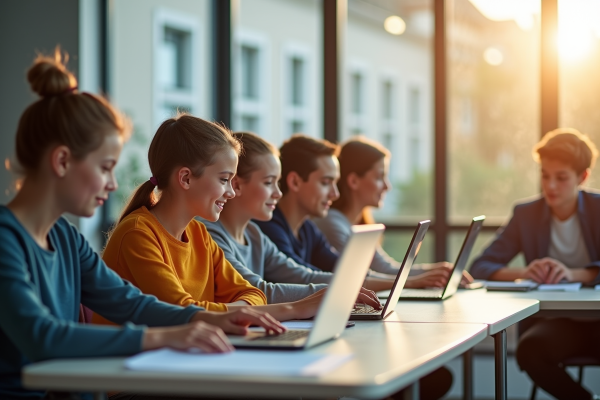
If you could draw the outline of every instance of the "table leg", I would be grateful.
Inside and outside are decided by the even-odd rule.
[[[104,392],[95,392],[93,395],[94,400],[106,400],[107,398]]]
[[[473,353],[472,349],[463,353],[463,400],[473,400]]]
[[[419,382],[418,380],[406,388],[403,392],[404,392],[404,399],[402,400],[419,400]]]
[[[494,337],[495,350],[495,400],[507,400],[507,339],[506,330],[503,330],[492,336]]]

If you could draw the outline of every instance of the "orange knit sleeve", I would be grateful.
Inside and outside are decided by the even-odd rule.
[[[130,273],[139,289],[144,293],[156,296],[160,300],[172,304],[183,306],[196,305],[211,311],[227,311],[227,305],[204,301],[196,301],[184,288],[173,267],[164,261],[160,245],[155,235],[149,230],[133,229],[123,235],[118,249],[119,253],[118,259],[119,269],[125,269]]]

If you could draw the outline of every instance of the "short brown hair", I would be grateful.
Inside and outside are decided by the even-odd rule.
[[[112,133],[127,137],[130,131],[130,124],[105,98],[88,93],[79,93],[77,89],[77,81],[73,74],[67,70],[60,49],[56,48],[54,56],[38,56],[26,75],[31,87],[41,98],[26,108],[19,120],[16,137],[16,156],[22,170],[26,174],[37,169],[44,153],[51,145],[66,145],[76,159],[82,159],[101,146],[105,136]]]
[[[317,158],[323,156],[338,156],[340,147],[326,140],[321,140],[300,134],[295,134],[282,145],[280,149],[280,158],[282,166],[282,178],[280,181],[280,189],[284,195],[288,189],[286,179],[290,172],[296,172],[306,182],[310,174],[318,169]]]
[[[242,146],[239,158],[236,175],[244,179],[248,178],[250,174],[257,169],[256,162],[256,156],[268,154],[272,154],[276,157],[279,157],[279,152],[276,147],[264,139],[253,133],[249,132],[236,132],[232,135],[239,141]]]
[[[592,168],[598,155],[598,151],[595,145],[587,135],[581,133],[577,130],[572,128],[559,128],[547,133],[537,145],[533,148],[533,157],[535,161],[539,163],[542,159],[552,159],[561,161],[569,165],[579,174],[583,173],[587,168]]]

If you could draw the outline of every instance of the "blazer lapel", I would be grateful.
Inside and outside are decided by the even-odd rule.
[[[590,215],[589,210],[587,210],[583,192],[580,190],[578,198],[578,207],[577,211],[581,229],[586,246],[589,255],[591,260],[597,260],[597,250],[594,244],[592,227],[590,223]]]
[[[551,231],[551,213],[549,207],[544,200],[542,203],[542,213],[539,228],[540,230],[538,236],[538,258],[547,257],[549,256],[550,239]]]

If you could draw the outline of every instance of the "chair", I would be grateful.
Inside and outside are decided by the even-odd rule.
[[[585,366],[600,366],[600,359],[593,357],[589,357],[585,356],[583,357],[574,357],[564,360],[561,364],[563,368],[571,367],[573,366],[578,367],[578,383],[581,385],[583,381],[583,374]],[[530,399],[535,400],[537,392],[537,386],[534,382],[533,384]]]
[[[82,323],[91,323],[93,312],[89,309],[81,304],[80,303],[79,316],[79,322]]]

